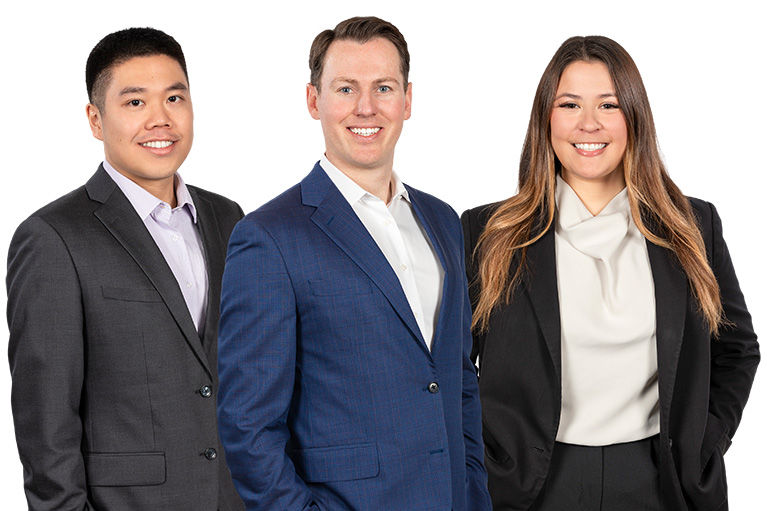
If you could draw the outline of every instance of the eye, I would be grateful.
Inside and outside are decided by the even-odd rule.
[[[339,91],[345,94],[348,94],[352,92],[352,91],[351,87],[341,87],[340,86]]]
[[[567,103],[563,103],[558,106],[559,108],[572,109],[578,108],[578,106],[576,103],[572,102],[565,102]]]
[[[129,105],[132,106],[137,107],[142,105],[143,103],[142,101],[137,99],[132,99],[134,100],[129,101]]]
[[[614,103],[606,103],[602,105],[601,104],[601,108],[606,109],[620,109],[620,107],[618,104]]]
[[[168,97],[168,101],[172,103],[181,101],[182,98],[179,96],[175,95]]]
[[[389,92],[391,89],[392,88],[386,85],[382,85],[377,88],[378,92],[384,92],[382,93]]]

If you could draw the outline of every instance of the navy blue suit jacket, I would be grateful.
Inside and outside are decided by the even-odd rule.
[[[486,486],[476,371],[471,361],[470,308],[464,271],[462,233],[457,215],[447,204],[409,187],[410,200],[438,255],[445,272],[442,301],[432,351],[428,349],[394,271],[353,210],[318,164],[302,182],[244,218],[235,228],[230,241],[223,284],[219,347],[219,429],[235,484],[250,510],[489,510],[491,506]]]

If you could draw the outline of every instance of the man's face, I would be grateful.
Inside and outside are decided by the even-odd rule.
[[[321,121],[326,147],[326,155],[330,162],[348,175],[373,170],[392,170],[394,150],[405,120],[409,119],[411,111],[411,87],[405,83],[400,67],[400,56],[394,44],[384,38],[375,38],[363,44],[349,40],[334,41],[328,48],[320,81],[321,92],[309,83],[307,87],[307,106],[312,117]]]
[[[145,57],[137,57],[113,67],[101,110],[90,103],[86,108],[93,135],[104,143],[106,160],[119,172],[146,189],[152,189],[162,181],[172,180],[175,173],[190,152],[193,136],[193,109],[187,80],[179,62],[163,54]]]

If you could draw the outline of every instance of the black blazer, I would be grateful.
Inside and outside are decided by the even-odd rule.
[[[713,341],[694,300],[686,277],[673,252],[648,242],[648,251],[655,289],[660,415],[660,443],[659,464],[663,510],[727,510],[727,497],[723,455],[739,423],[760,357],[755,333],[722,234],[721,223],[713,204],[690,198],[699,221],[709,260],[720,286],[725,315],[732,325],[723,327],[719,339]],[[474,354],[479,356],[480,384],[486,464],[489,477],[489,487],[495,510],[527,510],[536,498],[546,478],[560,418],[561,402],[561,337],[553,227],[527,250],[527,269],[509,304],[498,307],[492,314],[487,332],[474,338]],[[487,220],[498,204],[471,209],[462,215],[466,243],[467,267],[472,303],[476,304],[478,289],[476,280],[477,262],[471,256]]]
[[[175,277],[139,216],[116,184],[101,167],[87,184],[36,212],[21,224],[11,241],[7,276],[10,368],[12,375],[12,405],[17,443],[24,470],[25,489],[30,510],[234,510],[244,509],[233,485],[218,438],[216,412],[217,367],[216,362],[220,285],[228,236],[243,212],[233,201],[189,186],[198,214],[198,225],[207,265],[209,285],[205,333],[201,337],[196,330]]]

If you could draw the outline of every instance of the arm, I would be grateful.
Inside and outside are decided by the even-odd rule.
[[[487,474],[484,464],[484,443],[482,437],[482,425],[477,374],[477,368],[473,363],[471,327],[472,314],[466,281],[463,285],[462,313],[463,317],[462,334],[463,378],[463,405],[462,409],[465,447],[466,453],[467,488],[467,505],[470,510],[491,510],[492,506],[487,486]],[[464,264],[461,264],[462,276],[466,273]]]
[[[722,235],[721,221],[713,205],[705,204],[710,209],[705,216],[711,223],[702,229],[712,232],[709,258],[720,288],[722,303],[726,318],[731,324],[720,327],[720,337],[711,341],[711,383],[709,399],[709,412],[729,425],[728,437],[732,437],[738,427],[746,402],[748,398],[760,358],[758,342],[752,326],[751,318],[742,295],[727,247]]]
[[[294,388],[296,357],[297,318],[295,296],[283,258],[275,242],[266,230],[247,217],[236,226],[231,236],[222,286],[221,312],[218,346],[218,369],[219,376],[218,405],[219,433],[236,487],[248,509],[291,511],[317,508],[312,502],[313,497],[306,485],[296,474],[294,465],[285,452],[291,438],[287,420]]]
[[[25,491],[30,511],[59,511],[93,509],[87,500],[86,478],[81,450],[82,422],[79,413],[84,377],[84,346],[82,301],[78,277],[65,243],[50,225],[41,219],[33,217],[21,224],[13,237],[9,252],[7,280],[8,302],[7,315],[10,333],[9,358],[12,380],[11,402],[18,448],[24,471]]]

